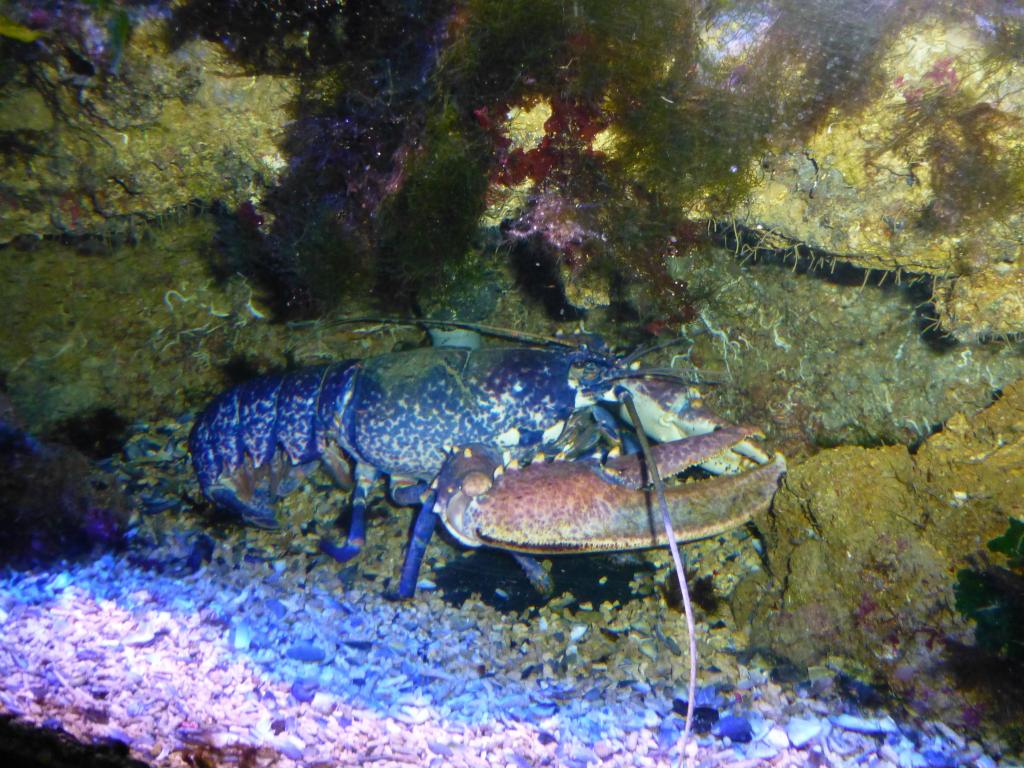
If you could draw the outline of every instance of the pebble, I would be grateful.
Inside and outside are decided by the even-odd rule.
[[[155,641],[156,634],[152,629],[141,629],[137,632],[124,637],[122,641],[125,645],[135,647],[146,647],[150,645]]]
[[[594,751],[582,745],[577,745],[572,750],[570,758],[584,764],[589,764],[594,762],[598,759]]]
[[[937,750],[928,749],[923,751],[920,755],[923,757],[928,768],[956,768],[957,764],[957,760],[953,757],[945,754]]]
[[[784,749],[790,746],[790,739],[785,730],[776,725],[769,730],[764,739],[765,742],[778,749]]]
[[[941,733],[943,737],[959,749],[962,749],[965,745],[965,741],[963,737],[948,726],[946,724],[936,720],[933,724],[936,729]]]
[[[236,744],[239,740],[239,736],[230,732],[223,731],[219,731],[211,734],[209,738],[211,745],[217,749],[222,749]]]
[[[305,743],[300,739],[294,735],[285,733],[278,736],[271,740],[271,745],[287,757],[292,760],[298,761],[302,759],[305,747]]]
[[[925,759],[925,764],[930,768],[956,768],[956,760],[950,755],[946,755],[936,750],[926,750],[921,753],[921,757]]]
[[[289,647],[286,652],[286,656],[291,659],[308,663],[318,663],[323,661],[326,655],[323,649],[311,643],[298,643]]]
[[[264,603],[263,603],[270,612],[277,618],[284,618],[288,613],[288,609],[282,601],[271,598]]]
[[[743,716],[728,715],[718,720],[711,732],[716,736],[723,739],[727,738],[736,743],[748,743],[752,738],[752,730],[750,722]]]
[[[869,719],[847,714],[843,714],[830,717],[830,721],[835,725],[846,730],[867,734],[895,733],[898,729],[893,719],[888,716],[880,718]]]
[[[748,759],[752,759],[760,761],[766,761],[778,755],[779,749],[773,745],[763,741],[754,741],[745,751],[745,755]]]
[[[666,750],[670,749],[677,742],[682,731],[682,728],[677,728],[677,722],[681,725],[684,723],[674,718],[666,718],[661,723],[658,728],[657,740],[660,748]]]
[[[452,749],[447,744],[429,739],[427,743],[429,749],[435,754],[445,757],[450,757],[454,754]]]
[[[232,647],[236,650],[242,651],[246,650],[250,647],[252,636],[252,632],[246,623],[242,623],[234,627],[232,635]]]
[[[613,744],[606,740],[602,740],[595,743],[593,750],[595,755],[602,760],[607,760],[618,751],[618,748]]]
[[[61,572],[52,579],[49,585],[50,589],[54,591],[62,591],[71,584],[71,576],[66,572]]]
[[[575,642],[579,640],[587,633],[589,626],[584,624],[577,624],[572,627],[570,634],[570,641]]]
[[[794,747],[802,748],[821,734],[823,728],[822,723],[818,718],[805,718],[797,717],[791,719],[786,726],[786,734],[790,742]]]
[[[658,654],[656,645],[651,639],[644,639],[639,642],[638,647],[641,653],[653,661],[657,661]]]
[[[291,687],[291,694],[296,700],[305,703],[313,702],[319,688],[319,681],[315,678],[301,678],[294,681]]]
[[[337,700],[334,695],[321,691],[317,691],[314,695],[311,701],[311,705],[313,709],[321,714],[328,715],[333,713],[337,706]]]

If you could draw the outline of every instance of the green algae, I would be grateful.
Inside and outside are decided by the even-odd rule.
[[[1005,566],[993,564],[975,569],[963,569],[958,572],[955,590],[957,610],[976,623],[975,640],[980,649],[1002,656],[1019,664],[1024,664],[1024,603],[1020,600],[1024,592],[1024,521],[1011,518],[1006,533],[987,542],[988,551],[1005,558]]]
[[[927,163],[934,197],[918,217],[917,226],[928,231],[957,232],[967,225],[1007,216],[1024,198],[1024,147],[1005,142],[1005,131],[1017,119],[963,87],[954,87],[955,71],[947,64],[947,71],[938,71],[941,61],[931,75],[936,78],[944,76],[952,81],[919,93],[910,93],[899,109],[899,129],[888,141],[880,146],[879,152],[897,152]]]
[[[484,210],[487,184],[484,156],[480,150],[481,141],[468,130],[451,105],[447,104],[428,120],[420,147],[408,161],[401,188],[382,203],[377,232],[383,277],[389,284],[387,290],[409,291],[435,280],[441,266],[454,264],[465,256],[477,231],[477,222]]]
[[[45,34],[39,30],[34,30],[16,22],[3,14],[0,14],[0,37],[9,39],[24,43],[32,43]]]
[[[466,5],[466,26],[459,41],[446,52],[439,75],[442,85],[467,107],[523,103],[542,97],[556,97],[590,107],[614,130],[617,150],[604,178],[595,178],[592,185],[573,177],[572,187],[586,189],[577,196],[605,199],[632,185],[649,195],[679,203],[690,202],[710,190],[733,202],[741,198],[750,181],[745,172],[751,155],[762,148],[765,125],[752,117],[749,103],[724,111],[733,102],[717,90],[718,83],[699,85],[691,74],[699,51],[694,18],[671,2],[581,2],[570,11],[558,2],[513,4],[482,0]]]
[[[609,281],[655,278],[654,285],[666,285],[664,270],[651,264],[662,258],[667,243],[690,221],[738,208],[764,178],[758,159],[811,135],[837,107],[854,112],[885,87],[880,55],[904,18],[895,12],[878,15],[852,13],[840,3],[782,4],[768,12],[750,3],[718,3],[699,12],[672,2],[584,0],[569,7],[548,1],[512,5],[491,0],[466,2],[452,23],[453,42],[443,53],[436,77],[437,90],[453,100],[462,112],[472,111],[485,129],[500,134],[507,110],[547,102],[555,112],[545,125],[546,136],[524,168],[518,155],[507,156],[500,138],[492,150],[492,175],[533,179],[531,194],[562,198],[582,229],[600,233],[569,253],[555,254],[569,268],[568,280],[604,273]],[[666,307],[678,302],[679,289],[661,296]],[[764,24],[762,41],[755,31]]]

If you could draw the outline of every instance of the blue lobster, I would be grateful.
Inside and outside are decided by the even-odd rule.
[[[400,505],[420,504],[396,592],[400,598],[413,595],[425,550],[440,516],[460,541],[469,540],[447,522],[457,517],[446,508],[455,499],[465,508],[464,484],[474,487],[474,509],[486,507],[488,489],[499,472],[517,472],[515,463],[545,452],[549,457],[571,441],[569,424],[580,411],[603,401],[615,402],[623,390],[633,393],[651,437],[679,444],[724,425],[692,401],[676,375],[638,368],[631,358],[620,358],[593,347],[551,347],[424,348],[264,376],[221,393],[198,417],[188,440],[193,464],[203,495],[259,526],[277,527],[272,503],[319,461],[342,486],[354,485],[346,546],[325,545],[325,550],[343,562],[357,555],[364,543],[366,497],[383,473],[390,477],[391,498]],[[754,509],[730,512],[729,504],[760,508],[769,502],[785,462],[772,462],[745,439],[753,429],[715,440],[714,449],[691,442],[674,471],[696,462],[716,473],[741,461],[758,469],[745,473],[744,489],[720,492],[712,515],[718,523],[700,528],[701,536],[748,520]],[[566,541],[562,547],[533,548],[492,538],[485,543],[515,552],[587,551],[587,541]],[[614,472],[596,464],[571,491],[588,495],[587,483],[621,485]],[[559,489],[570,486],[537,461],[530,477],[551,487],[547,504],[557,504]],[[519,558],[536,585],[544,586],[544,573],[521,554]],[[691,496],[679,514],[688,519],[694,506],[709,510],[708,500]],[[524,525],[541,527],[550,510],[536,509]],[[480,486],[479,460],[486,454],[487,482]],[[642,483],[635,482],[632,493],[644,494]],[[511,535],[529,538],[529,529]],[[589,513],[605,514],[604,506]]]

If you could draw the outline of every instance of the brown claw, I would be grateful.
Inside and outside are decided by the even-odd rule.
[[[680,473],[705,461],[710,457],[725,451],[746,438],[762,434],[754,427],[731,426],[703,434],[652,446],[652,454],[661,475],[668,477]],[[650,480],[642,458],[638,453],[610,459],[602,467],[608,479],[638,490],[648,484]]]
[[[465,465],[456,457],[440,478],[436,508],[453,536],[469,546],[488,546],[526,553],[559,553],[640,549],[665,545],[667,540],[653,494],[641,488],[644,475],[639,458],[624,457],[604,466],[591,461],[535,463],[521,470],[499,472],[494,454],[474,446]],[[771,462],[744,473],[666,488],[666,496],[677,540],[688,541],[714,535],[744,523],[770,503],[785,468],[785,459],[779,454]],[[755,432],[750,429],[736,427],[656,446],[655,459],[665,475],[679,471]],[[481,481],[480,473],[494,466],[491,484]],[[662,460],[671,466],[667,472],[661,465]]]

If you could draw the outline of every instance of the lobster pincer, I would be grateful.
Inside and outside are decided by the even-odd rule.
[[[434,510],[452,536],[467,547],[491,547],[525,554],[557,554],[637,550],[667,545],[666,535],[648,480],[648,470],[640,455],[621,456],[605,461],[538,461],[522,469],[504,470],[499,453],[485,444],[456,449],[439,476]],[[667,487],[666,494],[674,531],[679,542],[709,537],[740,525],[767,508],[787,465],[780,453],[768,462],[739,474]],[[756,430],[740,427],[726,428],[653,446],[653,456],[663,474],[673,475],[715,457],[756,434]]]

